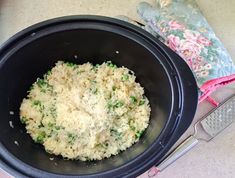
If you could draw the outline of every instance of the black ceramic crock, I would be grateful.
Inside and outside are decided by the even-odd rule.
[[[58,177],[100,177],[104,178],[117,177],[134,177],[144,172],[156,164],[160,162],[163,156],[177,140],[189,126],[194,116],[197,104],[198,97],[196,83],[192,73],[185,62],[177,55],[150,34],[135,26],[125,22],[110,18],[97,16],[70,16],[49,20],[32,26],[18,33],[1,46],[0,51],[0,166],[16,177],[41,177],[45,178]],[[54,65],[59,60],[64,60],[81,64],[86,62],[99,63],[110,60],[119,66],[124,66],[134,71],[138,81],[145,88],[146,96],[149,98],[151,107],[151,118],[149,126],[138,143],[117,155],[101,161],[92,161],[88,162],[65,160],[58,156],[54,156],[46,153],[41,145],[34,143],[19,120],[19,107],[22,100],[27,94],[27,91],[32,83]],[[10,127],[9,121],[12,121],[14,128]],[[52,156],[55,160],[51,160]]]

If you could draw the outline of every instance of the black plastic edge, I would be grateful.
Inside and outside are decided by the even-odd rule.
[[[150,34],[139,28],[135,26],[125,22],[123,22],[119,20],[106,17],[94,16],[66,16],[68,17],[57,18],[52,20],[48,20],[37,24],[30,27],[18,33],[12,37],[7,41],[0,47],[0,54],[3,53],[9,49],[10,44],[14,43],[19,40],[23,39],[29,35],[34,34],[32,33],[37,33],[37,31],[59,23],[64,23],[68,22],[70,23],[74,21],[74,22],[81,21],[93,21],[103,23],[108,23],[112,25],[118,25],[123,28],[126,28],[135,32],[141,35],[145,38],[148,37],[148,40],[152,43],[159,46],[162,46],[162,51],[163,55],[166,55],[166,53],[173,53],[170,51],[156,40],[153,40],[154,37]],[[174,140],[173,137],[169,141],[167,145],[166,145],[165,149],[171,147],[176,140],[178,140],[179,136],[187,129],[191,122],[183,125],[182,126],[181,128],[177,127],[178,124],[178,126],[185,120],[186,116],[184,118],[178,119],[180,120],[176,123],[175,130],[174,134],[173,132]],[[187,86],[181,86],[181,88],[185,91],[187,90]],[[131,176],[138,175],[138,170],[137,172],[133,172]],[[174,64],[172,70],[175,70],[176,66]],[[172,130],[172,128],[166,128],[164,129]],[[190,114],[191,115],[195,115],[195,110],[194,113]],[[182,82],[184,80],[180,79],[178,79]],[[175,63],[173,61],[171,65]],[[145,169],[149,169],[146,167],[145,165]],[[12,172],[16,172],[13,169]],[[182,75],[177,71],[178,74]],[[175,132],[178,132],[178,134],[176,133]]]

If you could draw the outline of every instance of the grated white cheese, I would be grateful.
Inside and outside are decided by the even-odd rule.
[[[69,159],[92,160],[100,160],[106,157],[117,154],[121,151],[126,149],[139,140],[139,138],[148,125],[150,116],[150,108],[148,99],[144,95],[144,89],[135,80],[134,72],[124,67],[118,67],[110,62],[104,63],[102,65],[94,66],[90,63],[86,63],[82,65],[76,65],[59,61],[56,65],[43,79],[39,79],[34,83],[32,88],[27,97],[23,101],[20,108],[21,121],[26,124],[27,131],[35,141],[42,144],[48,152],[57,155],[61,155],[65,158]]]
[[[19,146],[19,145],[18,141],[14,141],[14,144],[18,146]]]
[[[11,128],[14,128],[13,122],[11,121],[9,121],[9,124]]]

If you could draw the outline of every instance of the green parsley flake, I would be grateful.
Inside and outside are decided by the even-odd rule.
[[[122,81],[126,81],[129,80],[129,75],[128,74],[124,74],[121,79]]]
[[[145,104],[145,99],[141,99],[139,102],[139,104],[140,106]]]
[[[131,102],[134,104],[138,103],[137,102],[137,98],[134,96],[130,96]]]
[[[143,135],[144,131],[137,131],[135,134],[136,138],[139,139],[141,139],[139,138]]]
[[[77,65],[71,62],[66,62],[65,64],[69,67],[76,67]]]
[[[118,66],[114,64],[110,61],[107,61],[106,65],[107,63],[107,67],[108,66],[114,69],[118,68],[116,67]]]
[[[36,138],[35,142],[37,143],[41,143],[42,144],[43,143],[46,136],[46,132],[44,131],[43,131],[39,133]]]

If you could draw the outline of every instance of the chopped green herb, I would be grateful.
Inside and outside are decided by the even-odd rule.
[[[97,72],[97,68],[94,66],[90,69],[92,70],[96,72]]]
[[[58,117],[57,116],[57,110],[55,104],[53,104],[51,108],[50,106],[50,110],[49,108],[51,116],[54,118]]]
[[[91,70],[94,70],[96,73],[98,71],[98,67],[101,65],[97,64],[94,66],[93,66]]]
[[[52,71],[50,70],[48,70],[47,75],[51,75],[52,73]]]
[[[97,94],[98,90],[97,88],[92,92],[95,94]]]
[[[113,107],[112,103],[108,102],[107,106],[108,110],[114,109],[113,108]]]
[[[129,75],[128,74],[124,74],[121,79],[122,81],[126,81],[129,80]]]
[[[114,105],[115,108],[118,108],[123,106],[125,104],[121,101],[116,101]]]
[[[34,100],[33,103],[34,106],[41,106],[41,102],[38,100]]]
[[[94,94],[97,94],[98,93],[98,89],[97,88],[93,88],[92,90],[91,88],[91,92]]]
[[[134,126],[130,125],[130,129],[133,131],[135,131],[136,128]]]
[[[67,134],[68,138],[68,143],[70,144],[74,144],[75,140],[77,139],[77,135],[76,135],[72,133],[69,133]]]
[[[137,98],[134,96],[130,96],[131,100],[131,101],[133,104],[137,103]]]
[[[119,140],[122,139],[122,133],[117,131],[118,130],[111,128],[113,129],[110,129],[111,136],[114,136],[115,138],[115,140]]]
[[[24,124],[26,123],[27,119],[27,118],[23,116],[23,117],[20,118],[21,123]]]
[[[36,107],[42,115],[43,118],[45,115],[44,111],[45,107],[46,106],[42,105],[41,101],[38,100],[34,100],[32,104],[32,106]]]
[[[113,102],[109,101],[107,105],[107,106],[109,110],[119,108],[123,106],[125,104],[121,101],[119,101],[117,100]]]
[[[43,143],[46,136],[46,135],[45,131],[41,131],[43,132],[40,132],[36,138],[35,142],[37,143],[41,143],[42,144]]]
[[[136,138],[138,139],[143,135],[144,131],[137,131],[135,134]]]
[[[62,128],[59,126],[55,126],[56,131],[57,130],[60,130]]]
[[[40,112],[41,112],[45,109],[44,105],[42,105],[41,101],[37,100],[36,99],[33,103],[33,106],[38,107]]]
[[[47,85],[47,82],[43,79],[38,79],[36,83],[37,83],[37,85],[41,88]]]
[[[55,123],[53,123],[49,122],[48,125],[48,127],[54,127],[55,125]]]
[[[77,65],[71,62],[66,62],[65,64],[69,67],[75,67]]]
[[[42,91],[40,92],[46,93],[46,91],[51,91],[52,92],[53,87],[49,84],[47,83],[49,82],[45,79],[38,79],[36,83],[40,89]]]
[[[139,105],[144,105],[145,103],[145,99],[142,99],[139,101]]]
[[[107,66],[108,66],[115,69],[117,68],[117,65],[113,64],[111,61],[107,61]]]
[[[44,127],[43,123],[41,121],[39,126],[38,124],[38,128],[40,128]]]

